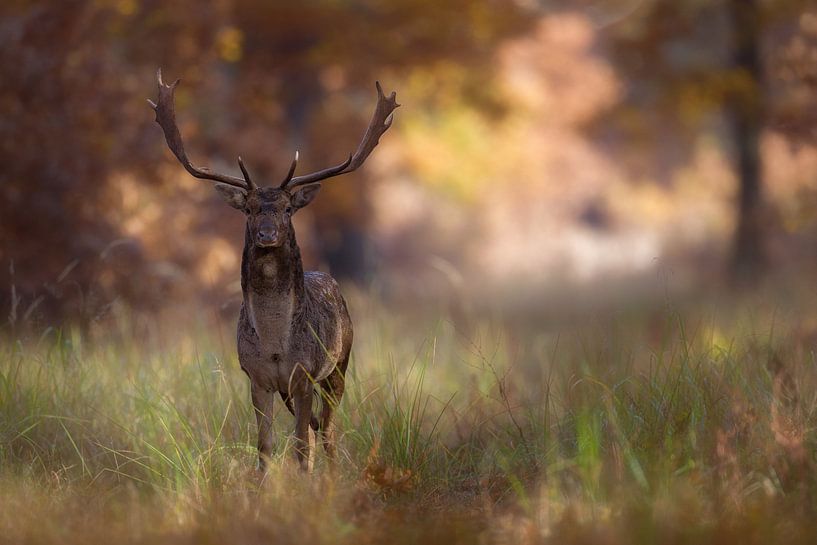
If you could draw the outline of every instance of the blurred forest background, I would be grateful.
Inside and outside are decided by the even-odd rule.
[[[241,154],[256,179],[273,183],[283,176],[296,149],[301,151],[301,173],[337,163],[355,148],[374,106],[376,78],[403,103],[390,130],[362,171],[327,182],[315,204],[298,215],[297,226],[307,268],[320,268],[389,300],[449,301],[457,305],[537,307],[550,295],[566,298],[693,288],[704,284],[743,285],[788,272],[813,274],[817,255],[817,6],[805,0],[380,0],[280,2],[261,0],[76,0],[45,1],[5,0],[0,8],[0,308],[12,326],[24,319],[97,321],[117,302],[151,313],[172,302],[203,298],[231,310],[240,298],[238,282],[243,216],[223,204],[209,183],[191,178],[171,156],[145,99],[156,96],[155,70],[161,66],[167,80],[183,78],[177,93],[177,115],[193,162],[237,175],[236,157]]]

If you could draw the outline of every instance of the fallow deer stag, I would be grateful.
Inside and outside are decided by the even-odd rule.
[[[355,153],[339,165],[301,176],[294,176],[298,158],[297,152],[286,177],[275,187],[260,187],[253,182],[240,156],[237,160],[244,179],[194,165],[187,156],[176,123],[174,107],[174,91],[180,80],[165,85],[158,70],[158,102],[150,101],[170,149],[185,169],[194,177],[216,182],[215,188],[228,204],[246,214],[245,242],[241,265],[243,300],[238,322],[237,340],[240,365],[249,378],[258,427],[259,467],[264,472],[272,449],[273,395],[278,392],[295,419],[296,457],[302,469],[307,469],[309,454],[309,426],[319,433],[329,460],[335,460],[335,450],[332,415],[342,396],[353,337],[352,322],[336,281],[328,274],[312,271],[304,273],[299,249],[291,220],[293,214],[313,200],[325,179],[354,171],[362,165],[393,121],[392,113],[398,106],[395,92],[386,98],[377,82],[378,101],[372,119]],[[320,415],[312,416],[313,391],[316,384],[320,386],[322,398]]]

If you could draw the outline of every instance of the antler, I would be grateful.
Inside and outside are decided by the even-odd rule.
[[[181,79],[177,79],[169,85],[164,84],[160,68],[157,72],[158,90],[158,103],[147,100],[156,113],[156,121],[162,128],[166,139],[167,145],[185,169],[193,176],[200,179],[206,179],[226,184],[248,190],[253,190],[257,186],[252,182],[240,156],[238,160],[244,179],[214,172],[206,167],[198,167],[192,164],[185,152],[181,135],[176,124],[174,102],[174,92]]]
[[[285,189],[292,179],[299,159],[299,151],[295,151],[295,156],[287,175],[282,182],[279,187],[281,189]]]
[[[396,101],[396,92],[392,92],[388,97],[384,96],[380,83],[376,81],[376,87],[378,95],[378,101],[372,118],[363,138],[354,154],[349,156],[347,160],[339,165],[309,174],[292,178],[297,161],[297,154],[288,177],[280,187],[290,189],[298,186],[315,183],[331,177],[352,172],[361,166],[379,142],[379,138],[388,130],[393,120],[392,112],[400,106]]]

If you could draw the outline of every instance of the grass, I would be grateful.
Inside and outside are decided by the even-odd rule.
[[[814,468],[817,385],[815,294],[807,290],[787,299],[778,292],[744,298],[588,313],[569,322],[487,319],[459,327],[443,317],[404,316],[361,297],[352,302],[356,339],[347,391],[339,410],[339,465],[333,471],[318,451],[311,476],[296,471],[289,444],[292,420],[279,401],[276,411],[277,449],[272,469],[262,480],[255,471],[255,427],[246,379],[236,361],[231,324],[199,318],[159,319],[118,312],[87,341],[71,330],[48,330],[21,340],[8,333],[0,348],[0,541],[15,543],[161,542],[439,543],[813,543],[817,537],[817,480]]]

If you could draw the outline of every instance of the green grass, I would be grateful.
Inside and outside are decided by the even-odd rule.
[[[660,543],[810,543],[817,539],[817,480],[814,469],[817,384],[815,295],[806,291],[788,302],[773,294],[675,307],[611,310],[538,327],[536,320],[482,320],[459,328],[444,317],[405,316],[362,298],[353,301],[356,340],[347,389],[339,410],[339,466],[333,471],[318,450],[311,476],[296,471],[289,445],[292,419],[279,401],[276,410],[276,452],[270,473],[262,480],[255,472],[255,427],[246,378],[236,362],[231,325],[191,317],[211,314],[188,312],[180,319],[135,316],[121,310],[85,341],[71,330],[46,330],[20,340],[8,334],[0,347],[0,542],[231,542]]]

